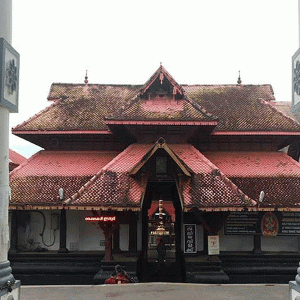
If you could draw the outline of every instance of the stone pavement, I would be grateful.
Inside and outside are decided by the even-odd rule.
[[[55,300],[59,299],[70,300],[92,299],[121,300],[153,300],[157,299],[162,300],[185,300],[183,299],[192,300],[215,300],[219,299],[242,300],[287,300],[289,293],[289,284],[245,284],[247,285],[227,284],[220,285],[212,284],[192,284],[170,283],[138,283],[137,284],[115,285],[57,286],[21,286],[21,300]]]

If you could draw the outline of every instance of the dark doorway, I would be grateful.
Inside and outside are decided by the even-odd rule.
[[[140,280],[144,282],[154,281],[171,282],[180,282],[184,281],[185,273],[184,261],[181,247],[182,209],[175,180],[167,181],[150,181],[147,187],[142,208],[142,252],[140,258],[139,270]],[[157,250],[157,246],[160,240],[163,240],[165,250],[165,256],[161,260]]]

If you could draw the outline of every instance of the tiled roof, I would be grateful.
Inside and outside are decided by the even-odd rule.
[[[158,96],[154,99],[149,100],[137,98],[127,107],[123,110],[121,110],[111,116],[106,117],[109,120],[135,120],[168,121],[193,121],[197,122],[206,121],[216,121],[218,117],[215,117],[202,111],[200,107],[197,107],[197,104],[189,101],[185,99],[177,100],[170,99]]]
[[[128,175],[129,170],[133,168],[142,158],[153,145],[137,144],[133,144],[127,148],[103,168],[75,194],[65,202],[68,204],[77,205],[91,206],[118,208],[122,207],[129,208],[140,208],[140,203],[145,187],[141,181]]]
[[[89,179],[118,154],[118,152],[90,151],[92,152],[84,151],[80,152],[72,151],[67,152],[63,151],[40,151],[29,159],[26,163],[22,165],[10,173],[11,199],[10,204],[44,205],[58,203],[58,190],[61,186],[64,190],[65,197],[72,195],[84,185]]]
[[[14,164],[19,165],[26,161],[27,159],[23,156],[16,152],[11,149],[9,149],[9,162],[13,163]]]
[[[173,145],[169,145],[174,152],[194,173],[192,178],[186,178],[182,183],[182,192],[184,200],[184,204],[187,209],[197,208],[200,209],[212,209],[217,208],[254,206],[256,203],[245,194],[234,184],[211,162],[195,148],[191,145],[183,144]]]
[[[160,119],[177,118],[186,120],[207,118],[206,113],[218,117],[217,131],[271,131],[296,132],[300,130],[300,125],[292,119],[279,112],[272,103],[274,97],[271,85],[183,85],[187,98],[191,101],[175,104],[176,109],[171,108],[169,104],[160,104],[165,112],[169,110],[170,115],[153,110],[156,106],[147,107],[147,103],[136,101],[141,85],[118,85],[78,84],[52,84],[48,99],[59,99],[54,104],[13,129],[13,132],[28,131],[82,131],[87,130],[104,131],[109,130],[104,119],[114,113],[121,115],[125,118]],[[198,104],[201,110],[194,109]]]
[[[9,150],[9,172],[10,172],[21,164],[27,160],[27,159],[18,153],[10,149]]]
[[[140,86],[121,85],[71,84],[61,84],[52,84],[49,95],[49,99],[57,100],[51,106],[42,111],[23,123],[13,128],[13,131],[30,131],[34,130],[51,131],[64,131],[87,130],[104,131],[109,130],[104,121],[104,117],[114,112],[129,101],[139,90]]]
[[[258,199],[261,191],[265,191],[265,198],[261,206],[295,207],[300,207],[300,197],[299,193],[300,183],[300,164],[283,152],[208,152],[204,155],[211,161],[246,194],[253,199]]]
[[[300,115],[299,111],[295,112],[292,112],[291,106],[291,102],[283,101],[278,101],[274,103],[276,104],[275,105],[276,109],[285,115],[299,122],[300,122]]]
[[[189,85],[183,85],[186,94],[209,112],[219,118],[219,121],[215,131],[291,131],[295,132],[300,130],[300,125],[292,119],[285,116],[276,109],[272,103],[274,99],[273,91],[271,85]]]
[[[141,159],[149,157],[148,153],[154,146],[150,144],[133,144],[126,149],[107,165],[95,176],[78,192],[71,199],[67,200],[67,204],[91,206],[92,205],[104,207],[140,207],[143,193],[144,193],[146,186],[138,179],[127,174],[131,170],[139,163]],[[174,153],[186,166],[194,172],[192,178],[188,178],[182,182],[182,186],[183,204],[186,209],[199,208],[224,207],[241,207],[255,205],[255,202],[245,195],[207,159],[193,146],[186,144],[169,144],[168,146]]]

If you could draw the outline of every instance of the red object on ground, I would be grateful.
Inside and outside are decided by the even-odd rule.
[[[105,280],[105,284],[117,284],[117,282],[116,278],[112,276],[112,277],[109,278]]]

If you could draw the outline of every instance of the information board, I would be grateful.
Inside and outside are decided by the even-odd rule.
[[[257,224],[258,220],[258,216],[257,212],[232,212],[228,217],[225,224],[225,234],[230,235],[252,235],[256,233]]]
[[[184,253],[195,253],[197,252],[196,243],[196,224],[184,224]]]
[[[278,234],[281,235],[300,235],[300,213],[294,212],[282,212],[281,222]]]

